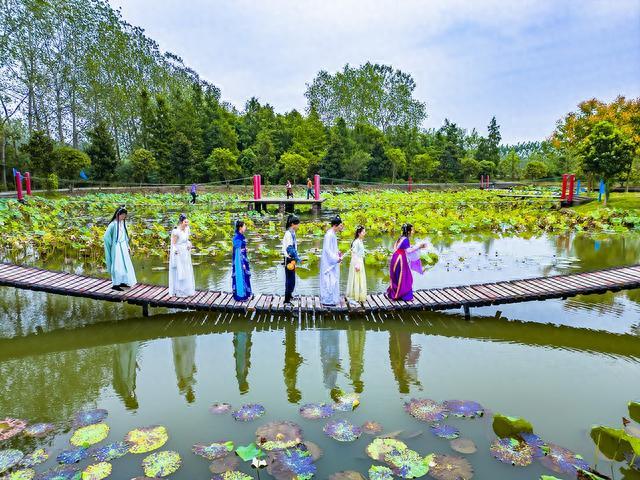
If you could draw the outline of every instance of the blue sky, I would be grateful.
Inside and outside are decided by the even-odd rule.
[[[161,0],[109,0],[131,24],[141,26],[162,48],[180,56],[205,79],[221,87],[223,98],[240,108],[251,95],[271,104],[278,112],[305,108],[304,88],[321,68],[334,73],[346,64],[359,65],[368,61],[388,64],[412,74],[417,84],[415,96],[427,104],[425,127],[439,127],[446,117],[467,129],[475,128],[484,133],[491,116],[496,115],[505,143],[543,139],[551,133],[557,120],[583,100],[594,97],[609,101],[621,94],[630,97],[640,97],[640,0],[410,0]]]

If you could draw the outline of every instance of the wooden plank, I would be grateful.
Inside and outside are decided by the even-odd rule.
[[[434,306],[438,306],[442,304],[442,301],[439,296],[434,295],[432,290],[422,290],[421,293],[424,297],[431,300],[431,304]]]
[[[528,284],[534,287],[538,290],[540,295],[547,295],[551,293],[556,293],[556,289],[542,281],[544,279],[538,278],[534,279],[527,279]]]
[[[539,291],[525,281],[523,280],[515,280],[510,282],[511,284],[515,285],[522,290],[526,291],[526,295],[529,296],[538,294],[536,293]]]
[[[430,289],[429,292],[438,302],[439,307],[440,306],[448,304],[450,302],[448,298],[447,297],[440,293],[439,289]]]
[[[461,300],[462,304],[467,302],[472,301],[475,299],[471,295],[459,288],[455,287],[449,287],[449,289],[453,291]]]
[[[97,285],[102,284],[104,280],[96,278],[85,278],[85,281],[81,283],[74,286],[73,289],[75,292],[80,293],[88,291],[93,287]]]
[[[72,279],[76,278],[71,274],[67,274],[65,273],[54,280],[50,282],[47,282],[46,286],[53,289],[56,289],[65,284],[71,279]]]
[[[624,284],[628,282],[637,282],[638,280],[630,278],[626,276],[621,272],[607,271],[603,271],[598,274],[603,277],[608,279],[617,284]]]
[[[429,295],[428,294],[426,290],[416,290],[414,293],[421,301],[422,304],[426,306],[432,306],[436,304],[437,302]]]
[[[75,290],[76,286],[81,285],[85,283],[89,280],[91,280],[86,277],[82,276],[75,276],[75,278],[71,281],[70,281],[60,287],[65,289],[64,290],[68,292],[72,292]]]
[[[319,313],[323,313],[327,311],[326,310],[322,305],[318,296],[314,296],[313,298],[314,300],[314,308],[315,312]]]
[[[463,287],[458,287],[458,289],[465,293],[467,296],[471,298],[473,302],[477,303],[478,302],[484,302],[487,298],[479,292],[476,291],[471,289],[467,286],[461,286]]]
[[[461,304],[465,302],[467,300],[466,299],[457,293],[454,288],[449,287],[444,288],[440,289],[440,293],[441,293],[449,298],[453,303],[457,303]]]
[[[570,277],[563,277],[561,278],[550,278],[546,279],[548,284],[549,283],[556,286],[559,291],[574,291],[581,292],[589,288],[589,285],[582,281],[578,279]]]
[[[21,267],[17,266],[15,267],[9,271],[4,272],[1,276],[3,280],[12,280],[25,274],[25,273],[29,273],[32,271],[26,267]],[[65,272],[63,272],[56,272],[61,274]]]
[[[419,305],[422,309],[428,308],[431,303],[431,302],[428,298],[424,296],[420,290],[416,290],[415,292],[414,290],[414,298]]]
[[[193,304],[199,304],[202,299],[209,293],[206,289],[201,291],[196,291],[196,293],[193,297],[191,301],[188,303]]]
[[[373,311],[377,311],[379,308],[375,302],[371,299],[371,295],[367,295],[364,303],[367,310],[373,312]]]
[[[200,300],[199,305],[205,307],[205,308],[209,308],[212,300],[214,296],[219,295],[219,293],[214,291],[208,291],[206,295]]]
[[[485,283],[487,284],[483,284],[483,287],[490,291],[495,292],[497,296],[496,298],[498,298],[507,299],[511,297],[510,293],[504,290],[495,284],[489,283]]]
[[[476,291],[483,295],[485,299],[485,301],[493,303],[497,298],[497,294],[485,288],[484,285],[472,285],[467,288]]]
[[[522,289],[508,281],[503,281],[505,282],[499,282],[496,284],[504,290],[508,291],[514,298],[518,298],[524,295],[528,295],[526,291]]]
[[[39,272],[34,275],[27,284],[35,285],[40,286],[44,286],[48,284],[48,282],[60,277],[62,274],[59,272],[50,272],[42,271],[44,272]]]
[[[2,276],[2,280],[6,282],[13,283],[29,283],[29,278],[34,276],[35,272],[29,269],[24,268],[20,268],[6,274]],[[68,274],[60,272],[57,278],[66,277]]]
[[[140,299],[141,295],[145,293],[150,290],[154,286],[145,284],[137,284],[124,293],[123,297],[127,300],[132,299],[130,300],[135,300]]]
[[[262,300],[263,295],[261,294],[255,294],[247,306],[248,309],[251,310],[255,309],[258,302]]]

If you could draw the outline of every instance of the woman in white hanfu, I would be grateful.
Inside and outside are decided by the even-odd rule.
[[[332,306],[338,305],[340,301],[340,264],[342,261],[342,253],[338,250],[337,233],[343,230],[342,220],[337,216],[331,220],[331,227],[326,233],[324,237],[322,254],[320,264],[320,300],[323,305]]]
[[[178,226],[171,232],[171,240],[169,266],[169,295],[176,297],[188,297],[195,294],[195,283],[191,255],[192,246],[189,240],[190,233],[189,226],[189,222],[185,215],[180,214]]]

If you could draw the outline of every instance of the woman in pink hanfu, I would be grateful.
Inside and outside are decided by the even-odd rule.
[[[413,227],[410,223],[402,225],[402,235],[397,241],[394,246],[394,252],[391,259],[390,268],[390,285],[387,290],[387,296],[393,300],[413,301],[413,279],[412,270],[418,273],[422,274],[423,270],[420,258],[420,250],[427,246],[426,241],[421,244],[411,247],[409,238],[413,232]]]

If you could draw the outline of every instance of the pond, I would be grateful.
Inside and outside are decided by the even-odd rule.
[[[139,308],[2,288],[0,294],[0,415],[56,424],[56,431],[39,440],[19,436],[0,444],[0,448],[18,447],[27,453],[40,445],[52,451],[51,459],[36,468],[39,472],[56,465],[55,455],[70,448],[71,420],[77,411],[97,408],[108,410],[109,436],[100,445],[122,439],[132,428],[164,424],[170,437],[162,449],[178,451],[184,463],[171,479],[211,478],[208,461],[191,453],[192,444],[231,440],[238,446],[254,442],[256,429],[269,422],[288,419],[302,427],[304,439],[316,443],[325,453],[317,462],[316,478],[327,478],[337,471],[354,470],[366,475],[371,464],[382,465],[366,456],[365,448],[374,438],[366,433],[353,442],[339,442],[322,433],[327,421],[345,419],[357,425],[373,420],[422,455],[434,453],[467,457],[475,472],[474,478],[537,479],[543,474],[569,479],[576,477],[549,471],[538,460],[525,468],[502,464],[489,455],[489,445],[495,438],[491,423],[491,412],[527,418],[542,438],[577,452],[593,465],[595,449],[588,432],[593,424],[618,426],[630,400],[638,400],[640,371],[640,291],[635,291],[515,305],[474,309],[470,323],[458,311],[342,318],[328,314],[322,318],[183,313],[155,310],[151,318],[142,320]],[[420,288],[512,279],[621,265],[640,262],[640,236],[628,234],[593,237],[585,235],[459,239],[435,243],[440,262],[416,282]],[[449,418],[442,422],[458,428],[462,437],[473,440],[479,451],[465,455],[454,452],[448,440],[432,435],[430,425],[407,414],[402,405],[413,397],[441,401],[457,399],[478,401],[487,411],[482,418]],[[341,391],[359,393],[359,407],[322,420],[303,419],[298,408],[308,402],[333,402]],[[229,289],[229,265],[202,257],[196,269],[198,287]],[[257,292],[280,292],[283,284],[282,269],[275,260],[254,265],[254,285]],[[235,408],[255,402],[265,406],[265,415],[251,422],[236,422],[229,413],[214,416],[209,409],[214,402],[227,402]],[[146,454],[132,454],[113,460],[113,478],[126,479],[144,475],[141,463]],[[160,283],[167,280],[161,259],[135,259],[141,281]],[[370,290],[383,291],[387,281],[384,267],[367,269]],[[317,293],[317,275],[312,269],[301,274],[298,294]],[[620,472],[599,455],[598,470],[623,478]],[[48,267],[81,270],[79,264],[50,259]],[[392,242],[392,238],[369,239],[372,246]],[[255,475],[247,462],[239,470]],[[93,463],[85,458],[77,468]],[[308,241],[300,249],[317,245]]]

